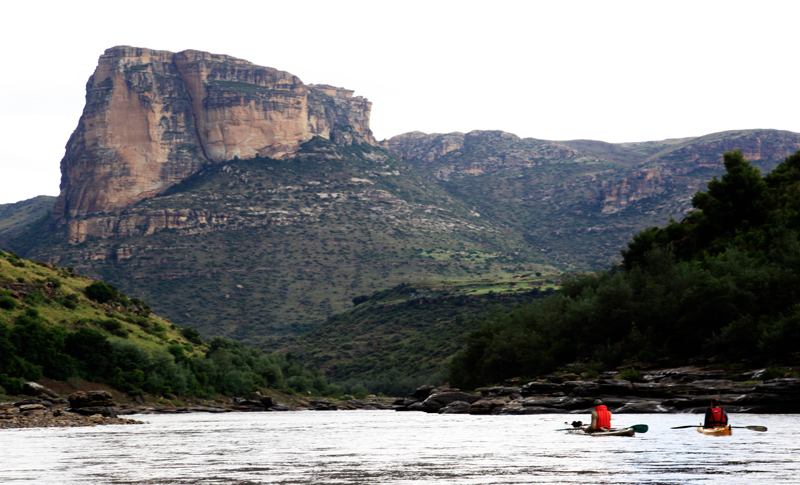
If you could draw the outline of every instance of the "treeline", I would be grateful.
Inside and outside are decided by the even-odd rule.
[[[290,350],[301,360],[313,368],[323,369],[330,380],[350,389],[365,390],[392,396],[405,396],[423,384],[440,385],[447,383],[447,363],[463,344],[462,336],[466,331],[478,328],[474,318],[492,311],[507,311],[521,304],[526,304],[554,291],[541,292],[536,287],[531,291],[515,293],[493,293],[469,296],[462,291],[441,290],[429,291],[407,284],[400,285],[354,298],[355,309],[328,317],[327,321],[314,330],[301,336],[275,341],[267,348]]]
[[[486,317],[478,330],[468,335],[465,348],[455,357],[451,366],[451,384],[467,388],[494,383],[513,376],[530,377],[550,372],[560,366],[582,360],[590,370],[599,371],[638,361],[678,363],[692,357],[715,357],[718,362],[733,366],[766,364],[779,359],[796,359],[800,346],[800,190],[800,152],[792,156],[765,177],[737,151],[723,155],[727,174],[710,182],[707,191],[696,194],[692,203],[697,210],[680,222],[673,221],[664,228],[650,228],[635,236],[623,253],[623,268],[566,282],[559,294],[508,313]]]
[[[290,355],[282,354],[263,355],[256,350],[237,342],[219,338],[212,340],[204,356],[193,354],[192,344],[175,344],[149,351],[129,341],[108,338],[96,329],[84,328],[73,331],[57,325],[48,325],[35,309],[27,309],[25,314],[16,317],[13,325],[0,324],[0,384],[8,394],[19,394],[24,380],[36,380],[47,377],[59,380],[67,380],[74,377],[107,383],[118,390],[134,395],[145,393],[160,395],[171,393],[183,396],[210,397],[217,393],[228,395],[244,395],[258,389],[271,388],[293,393],[309,391],[317,395],[343,394],[347,389],[328,385],[327,380],[318,372],[311,372]]]

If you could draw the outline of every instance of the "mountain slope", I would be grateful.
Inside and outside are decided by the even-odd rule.
[[[27,200],[9,204],[0,204],[0,238],[7,237],[25,230],[29,225],[46,216],[51,212],[56,199],[55,197],[47,196],[40,196]]]
[[[613,144],[583,140],[558,142],[517,137],[509,133],[479,131],[467,133],[436,134],[410,133],[387,140],[388,147],[455,198],[470,202],[476,212],[511,228],[524,236],[531,248],[548,256],[551,261],[576,269],[602,269],[619,261],[619,251],[630,237],[644,227],[665,224],[671,214],[678,218],[691,211],[691,196],[714,176],[723,174],[722,153],[737,148],[766,172],[800,148],[800,134],[773,130],[742,130],[684,139],[642,143]]]
[[[452,198],[381,148],[364,145],[342,147],[319,137],[305,144],[294,159],[278,160],[263,158],[212,165],[158,197],[147,199],[118,212],[72,218],[70,224],[88,234],[101,234],[103,238],[88,236],[79,244],[63,242],[63,225],[49,233],[50,240],[42,240],[42,230],[14,244],[37,258],[70,266],[141,296],[174,322],[198,329],[203,334],[261,343],[277,336],[304,332],[324,321],[329,315],[350,308],[352,297],[401,283],[437,277],[475,277],[547,270],[544,259],[527,249],[524,241],[514,232],[474,213],[468,204]]]

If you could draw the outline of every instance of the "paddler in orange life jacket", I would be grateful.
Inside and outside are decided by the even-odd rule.
[[[611,427],[611,413],[609,412],[601,399],[596,399],[594,402],[595,408],[592,412],[591,417],[592,420],[590,425],[584,429],[588,434],[596,431],[608,431]]]
[[[728,418],[727,414],[720,406],[720,402],[718,398],[713,398],[710,406],[705,415],[704,428],[711,428],[721,426],[728,426]]]

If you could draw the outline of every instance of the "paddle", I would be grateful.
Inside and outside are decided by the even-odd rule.
[[[769,429],[764,426],[731,426],[731,428],[742,429],[747,429],[761,432],[765,432]],[[695,428],[702,425],[689,425],[685,426],[672,427],[672,429]]]
[[[767,432],[768,428],[764,426],[731,426],[731,428],[737,428],[741,429],[743,428],[755,431],[763,432]]]

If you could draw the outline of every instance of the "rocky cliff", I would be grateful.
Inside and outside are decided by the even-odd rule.
[[[87,83],[86,105],[78,126],[70,138],[61,164],[62,174],[61,193],[55,206],[54,217],[60,219],[114,211],[160,193],[198,171],[207,164],[258,156],[277,158],[291,157],[301,144],[317,135],[343,145],[358,143],[377,144],[369,128],[370,102],[348,90],[325,85],[307,85],[292,74],[231,57],[190,50],[177,53],[125,46],[110,48],[100,57],[98,67]],[[75,230],[84,230],[93,224],[70,224],[70,238],[80,240]]]

